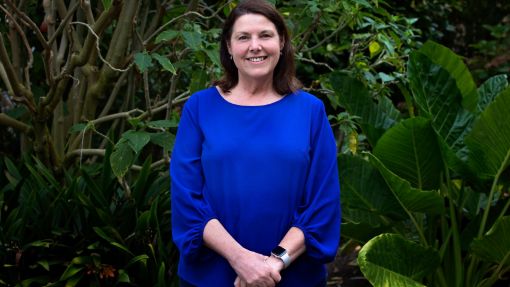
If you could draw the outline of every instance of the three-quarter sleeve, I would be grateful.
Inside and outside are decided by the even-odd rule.
[[[201,160],[203,135],[197,120],[198,103],[196,98],[191,97],[186,103],[183,109],[172,154],[170,166],[171,186],[172,238],[182,256],[189,258],[195,258],[203,246],[203,233],[206,223],[215,216],[211,208],[204,198],[202,193],[204,182]]]
[[[324,106],[321,101],[319,111],[315,113],[312,120],[311,143],[310,157],[311,161],[306,181],[305,192],[300,204],[294,215],[294,220],[293,225],[303,231],[305,238],[306,254],[312,259],[322,263],[325,263],[333,260],[340,242],[340,224],[341,218],[340,195],[340,188],[338,172],[335,140],[325,112]]]

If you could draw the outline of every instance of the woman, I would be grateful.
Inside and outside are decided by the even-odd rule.
[[[337,169],[335,141],[321,101],[312,95],[299,90],[300,85],[294,75],[294,56],[285,22],[273,6],[262,0],[241,2],[225,20],[220,47],[220,55],[225,75],[216,85],[192,95],[184,106],[172,155],[170,171],[172,180],[172,229],[174,241],[180,252],[179,271],[182,286],[326,286],[325,263],[334,259],[338,247],[340,234],[340,194]]]

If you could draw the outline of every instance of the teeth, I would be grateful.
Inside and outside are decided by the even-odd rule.
[[[266,58],[264,57],[257,57],[253,58],[248,58],[249,61],[254,62],[259,62],[264,60]]]

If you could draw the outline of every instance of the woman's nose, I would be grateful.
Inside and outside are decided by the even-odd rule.
[[[252,39],[250,43],[250,51],[259,51],[261,50],[261,46],[259,41],[256,39]]]

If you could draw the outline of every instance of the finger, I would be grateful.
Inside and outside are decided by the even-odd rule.
[[[271,271],[270,275],[272,279],[273,279],[275,283],[279,283],[281,280],[281,275],[280,273],[273,270],[274,271]]]
[[[236,277],[235,282],[234,280],[234,285],[235,287],[239,287],[240,285],[240,281],[239,277]]]

